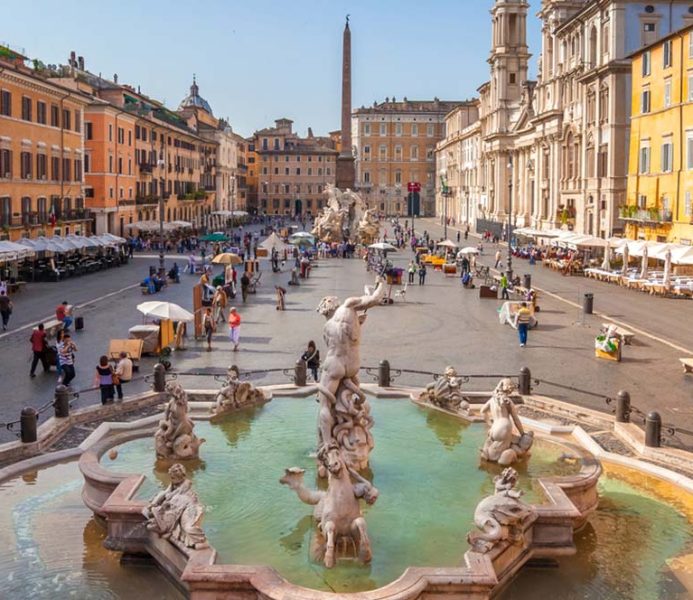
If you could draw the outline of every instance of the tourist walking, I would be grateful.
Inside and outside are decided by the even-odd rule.
[[[238,351],[239,347],[240,331],[241,318],[237,311],[235,307],[231,307],[230,309],[228,321],[229,331],[229,337],[232,343],[234,344],[233,351]]]
[[[459,244],[461,237],[461,233],[458,229],[456,236],[456,240],[458,244]]]
[[[427,272],[426,268],[425,263],[421,262],[418,271],[419,281],[418,279],[418,284],[422,286],[425,285],[426,272]]]
[[[307,350],[303,354],[301,358],[306,364],[312,375],[315,382],[318,382],[318,369],[320,365],[320,354],[316,347],[315,342],[311,340],[308,343]]]
[[[521,306],[516,315],[515,322],[518,332],[521,347],[525,347],[527,343],[528,332],[531,319],[531,313],[526,302],[522,302]]]
[[[46,334],[43,323],[39,323],[36,329],[31,333],[30,340],[32,347],[33,357],[30,369],[30,377],[35,377],[35,371],[39,361],[41,362],[44,372],[48,372],[50,367],[49,368],[46,352]]]
[[[225,322],[226,320],[225,310],[227,303],[227,296],[222,286],[217,286],[212,300],[212,304],[214,311],[214,315],[213,315],[215,324],[219,322]]]
[[[494,268],[497,269],[501,261],[501,251],[502,250],[498,249],[495,254],[495,259]]]
[[[243,274],[241,278],[242,299],[243,303],[246,303],[248,293],[250,285],[250,279],[246,270]]]
[[[0,290],[0,313],[2,321],[2,328],[4,332],[7,328],[11,314],[12,314],[13,304],[10,299],[5,290]]]
[[[417,267],[415,261],[411,260],[408,267],[408,281],[409,285],[414,283],[414,278],[417,271]]]
[[[73,342],[69,333],[65,332],[63,336],[63,340],[60,347],[59,354],[62,376],[62,382],[67,387],[76,375],[74,363],[75,357],[74,355],[77,350],[77,345]]]
[[[62,375],[61,352],[64,341],[64,331],[61,329],[56,332],[55,359],[56,372],[58,376],[58,381],[61,382],[62,380]],[[52,354],[52,350],[50,349],[46,352]],[[50,358],[49,361],[50,364]]]
[[[123,400],[123,390],[122,388],[123,384],[131,382],[133,371],[133,362],[128,356],[126,352],[120,352],[118,362],[115,371],[116,378],[114,381],[118,400]]]
[[[208,307],[205,311],[203,318],[203,327],[207,343],[207,352],[212,351],[211,341],[212,337],[215,327],[215,322],[214,318],[212,314],[212,309]]]
[[[112,367],[108,362],[108,358],[106,355],[102,355],[99,359],[99,364],[97,365],[94,380],[94,384],[99,386],[101,397],[101,401],[102,405],[112,403],[114,399],[114,371]]]
[[[508,289],[509,284],[506,273],[502,273],[500,279],[499,286],[501,290],[501,299],[509,300],[509,296]]]

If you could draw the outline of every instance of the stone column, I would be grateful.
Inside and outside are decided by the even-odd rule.
[[[342,87],[341,120],[341,152],[337,159],[336,174],[336,186],[342,190],[355,187],[355,169],[354,158],[352,154],[351,109],[351,35],[348,16],[343,35]]]

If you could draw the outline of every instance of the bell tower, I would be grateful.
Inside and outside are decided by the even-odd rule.
[[[491,12],[492,18],[492,47],[490,56],[488,60],[491,66],[492,76],[491,85],[492,103],[497,106],[522,99],[522,83],[528,79],[528,64],[530,56],[526,35],[527,27],[526,23],[529,4],[524,0],[496,0]]]

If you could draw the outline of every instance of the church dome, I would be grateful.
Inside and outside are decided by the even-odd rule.
[[[186,108],[199,108],[212,115],[212,109],[207,101],[199,95],[199,88],[196,83],[195,76],[193,76],[193,82],[190,88],[190,93],[182,101],[179,106],[179,110],[182,110]]]

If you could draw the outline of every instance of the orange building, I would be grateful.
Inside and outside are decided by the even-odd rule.
[[[79,91],[68,89],[56,82],[44,79],[26,65],[26,58],[6,47],[0,47],[0,223],[2,237],[13,240],[41,235],[78,233],[91,234],[91,218],[86,210],[83,189],[83,112],[91,100]]]
[[[131,231],[129,225],[142,221],[158,220],[160,194],[164,201],[164,222],[185,221],[197,227],[207,224],[215,205],[216,186],[215,182],[217,143],[202,137],[191,127],[185,117],[128,85],[118,84],[117,75],[110,81],[85,70],[82,59],[76,60],[73,52],[69,63],[53,74],[61,84],[91,94],[92,101],[88,108],[89,131],[85,132],[89,169],[86,191],[88,206],[96,214],[96,233],[108,231],[117,235],[128,235]]]

